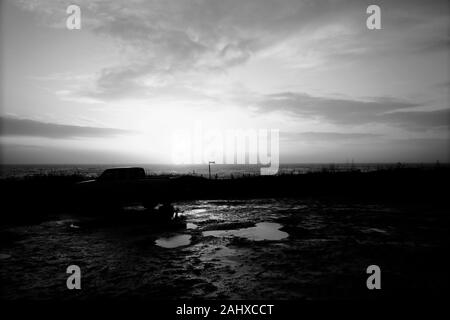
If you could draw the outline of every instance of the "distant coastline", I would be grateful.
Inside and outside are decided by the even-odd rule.
[[[34,175],[72,175],[74,174],[89,177],[96,177],[103,171],[108,168],[114,167],[135,166],[143,167],[146,171],[147,175],[194,175],[207,177],[208,173],[208,168],[207,164],[184,165],[160,164],[127,164],[122,164],[0,164],[0,178],[22,177]],[[280,168],[278,174],[301,174],[313,172],[341,172],[356,171],[367,172],[398,168],[430,168],[438,166],[446,167],[450,167],[450,163],[393,163],[387,162],[385,163],[292,163],[280,164]],[[222,178],[239,177],[250,175],[259,175],[261,165],[233,164],[218,164],[212,166],[212,173],[214,177]]]

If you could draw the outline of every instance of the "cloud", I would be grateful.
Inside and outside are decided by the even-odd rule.
[[[382,122],[401,126],[411,130],[425,130],[431,128],[441,128],[448,127],[450,123],[450,109],[439,109],[441,110],[425,111],[419,111],[397,112],[390,113],[381,115],[380,117]]]
[[[383,136],[381,134],[367,133],[353,133],[331,132],[282,132],[280,138],[285,141],[290,142],[318,142],[322,141],[329,142],[361,140],[373,139],[378,138]]]
[[[120,135],[129,134],[132,132],[124,130],[111,128],[106,128],[83,126],[68,125],[42,122],[34,120],[5,117],[0,117],[1,128],[0,135],[3,136],[19,136],[42,137],[56,139],[87,138],[105,138],[114,137]]]
[[[284,92],[268,95],[262,98],[258,105],[260,111],[264,112],[283,111],[295,117],[322,119],[332,123],[348,125],[357,125],[375,122],[380,114],[391,111],[408,108],[417,107],[417,104],[388,98],[377,98],[370,101],[366,101],[320,97],[313,96],[303,93]]]
[[[445,89],[449,90],[450,86],[450,80],[447,80],[443,82],[439,82],[432,87],[440,89]]]
[[[115,165],[148,163],[146,162],[153,159],[146,158],[129,152],[97,149],[66,147],[60,146],[36,145],[32,145],[12,143],[6,143],[0,140],[0,162],[3,164],[37,164],[41,163],[60,164],[111,164]]]
[[[182,76],[186,72],[214,72],[242,65],[258,54],[269,54],[288,60],[289,65],[295,67],[316,67],[337,62],[344,63],[353,63],[359,59],[369,60],[381,53],[385,56],[395,52],[405,54],[413,48],[424,48],[423,50],[448,50],[448,39],[435,30],[446,30],[448,18],[447,2],[438,0],[424,5],[423,1],[398,1],[381,4],[384,29],[390,31],[379,38],[365,29],[366,9],[370,3],[356,0],[303,1],[297,0],[179,0],[129,1],[81,0],[76,2],[82,8],[83,30],[111,39],[124,49],[123,64],[99,71],[93,86],[74,91],[74,95],[104,100],[152,94],[142,79],[149,75],[163,77],[167,74]],[[63,28],[66,15],[64,8],[70,1],[35,0],[17,2],[21,7],[37,13],[51,25]]]
[[[428,41],[423,41],[417,50],[419,52],[417,53],[428,52],[437,52],[448,51],[450,48],[450,37],[445,37],[447,38],[432,39]]]
[[[374,98],[369,101],[321,97],[317,97],[302,93],[284,92],[265,96],[257,104],[258,110],[262,112],[284,112],[293,117],[320,120],[339,125],[387,124],[394,126],[399,126],[409,130],[424,130],[435,128],[445,127],[449,125],[450,115],[450,109],[445,109],[426,111],[413,109],[421,106],[420,104],[386,97]]]

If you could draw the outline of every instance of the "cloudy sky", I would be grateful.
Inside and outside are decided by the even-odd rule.
[[[0,142],[3,163],[165,163],[171,160],[173,131],[190,130],[199,122],[204,129],[280,129],[280,162],[406,162],[449,161],[449,69],[449,1],[285,0],[179,0],[128,1],[80,0],[75,3],[81,7],[81,30],[67,30],[66,25],[68,1],[41,0],[19,1],[1,0],[0,54],[1,74]],[[381,30],[368,30],[366,9],[372,3],[381,7]]]

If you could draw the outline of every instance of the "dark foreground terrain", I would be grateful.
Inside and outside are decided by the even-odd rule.
[[[367,177],[365,173],[339,174],[327,173],[305,176],[254,178],[244,178],[239,185],[247,187],[233,190],[223,186],[237,181],[218,181],[209,183],[222,183],[223,197],[217,197],[217,189],[208,193],[205,187],[199,198],[215,197],[211,199],[180,199],[176,203],[187,219],[187,224],[175,229],[152,226],[150,219],[142,219],[151,213],[138,205],[110,213],[78,212],[71,203],[71,187],[80,177],[46,177],[17,181],[1,181],[11,186],[8,192],[21,189],[21,202],[13,195],[5,197],[0,234],[0,275],[2,300],[28,299],[37,300],[72,299],[91,300],[101,298],[128,299],[173,299],[184,298],[229,299],[300,299],[304,300],[339,299],[433,299],[445,296],[450,288],[449,264],[447,257],[450,247],[450,221],[443,189],[448,180],[448,171],[442,168],[424,171],[401,171],[383,172]],[[66,287],[66,267],[77,264],[82,270],[82,290],[69,291]],[[382,273],[382,290],[370,292],[366,286],[366,267],[378,264]],[[261,191],[243,191],[251,185]],[[201,180],[199,188],[210,182]]]

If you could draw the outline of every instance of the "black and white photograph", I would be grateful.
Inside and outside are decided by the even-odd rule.
[[[79,0],[0,0],[0,301],[18,307],[23,302],[48,305],[105,302],[111,306],[130,301],[161,309],[163,317],[198,319],[207,318],[266,319],[307,303],[343,305],[443,301],[450,291],[450,211],[448,191],[450,172],[450,6],[449,0]]]

